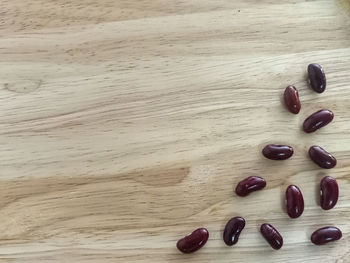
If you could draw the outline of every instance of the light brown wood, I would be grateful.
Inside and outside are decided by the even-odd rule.
[[[98,1],[38,0],[1,1],[0,59],[0,262],[270,262],[350,262],[349,236],[350,200],[350,4],[349,0],[300,1],[254,0],[191,0],[187,1],[159,0],[102,0]],[[340,184],[340,200],[332,211],[322,211],[318,204],[318,184],[323,175],[335,176]],[[177,240],[198,227],[208,227],[210,239],[204,248],[192,255],[182,255],[175,247]],[[306,207],[301,218],[291,221],[283,210],[285,188],[290,184],[297,184],[303,191]],[[335,122],[313,134],[304,134],[299,127],[307,116],[320,108],[328,108],[335,112]],[[306,66],[312,62],[320,63],[326,71],[328,83],[326,93],[317,94],[310,90],[305,79]],[[246,219],[247,225],[236,247],[226,247],[222,240],[222,231],[228,218],[239,215]],[[313,230],[328,224],[338,226],[343,232],[343,240],[323,247],[313,246],[309,240]],[[239,198],[232,193],[236,183],[249,175],[264,176],[268,182],[267,188],[246,198]],[[332,170],[321,170],[307,158],[307,149],[314,144],[321,145],[337,157],[338,165]],[[295,154],[291,160],[276,162],[264,159],[260,152],[265,143],[285,143],[294,146]],[[273,251],[263,239],[258,231],[261,222],[271,222],[283,235],[285,244],[280,251]],[[280,102],[283,90],[289,83],[297,86],[302,102],[300,115],[289,114]]]

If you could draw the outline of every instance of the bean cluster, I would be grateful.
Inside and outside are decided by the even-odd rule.
[[[322,209],[327,210],[332,209],[338,201],[339,191],[337,182],[333,177],[327,176],[320,181],[320,205]],[[177,248],[184,253],[191,253],[196,251],[205,245],[209,237],[209,233],[207,229],[203,228],[198,228],[190,234],[181,239],[177,243]],[[286,202],[286,212],[290,218],[297,218],[301,216],[304,210],[304,200],[301,190],[295,185],[289,185],[286,190],[285,198]],[[322,109],[307,117],[303,124],[303,130],[307,133],[312,133],[330,123],[333,119],[334,115],[330,110]],[[223,234],[223,240],[227,246],[234,246],[238,241],[240,235],[246,224],[244,218],[240,217],[233,217],[226,224]],[[235,189],[235,193],[240,197],[244,197],[255,191],[262,190],[266,185],[265,179],[257,176],[251,176],[244,179],[238,183]],[[327,226],[317,229],[311,236],[311,242],[317,245],[321,245],[338,240],[342,237],[342,233],[337,227],[331,226]],[[337,162],[335,157],[319,146],[311,146],[308,151],[311,160],[322,168],[327,169],[333,168]],[[310,64],[307,69],[310,86],[315,92],[320,93],[324,92],[326,88],[326,78],[322,67],[318,64]],[[284,145],[270,144],[263,147],[262,154],[267,158],[273,160],[284,160],[290,158],[294,152],[292,146]],[[272,224],[265,223],[260,226],[260,232],[273,249],[279,250],[283,245],[283,238],[277,229]],[[285,105],[290,112],[297,115],[301,109],[301,105],[297,89],[293,86],[289,86],[285,89],[284,96]]]

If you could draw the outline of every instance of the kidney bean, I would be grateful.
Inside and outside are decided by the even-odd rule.
[[[335,241],[340,239],[342,237],[342,233],[341,230],[336,227],[331,226],[327,226],[314,231],[311,237],[311,241],[316,245],[323,245],[329,242]]]
[[[313,146],[309,148],[309,155],[312,160],[313,161],[319,166],[322,168],[329,169],[334,167],[337,163],[337,159],[325,150],[319,146]]]
[[[263,148],[262,153],[266,158],[273,160],[284,160],[290,158],[293,154],[293,149],[291,146],[283,145],[282,145],[271,144],[267,145]]]
[[[225,243],[227,246],[231,246],[237,243],[242,230],[244,229],[245,225],[245,220],[241,217],[232,217],[227,223],[225,227],[223,235],[223,239]]]
[[[181,239],[177,242],[177,247],[181,252],[186,253],[192,253],[198,250],[205,245],[209,237],[209,233],[207,229],[203,228],[198,228],[190,234]]]
[[[294,185],[291,185],[287,187],[286,192],[286,209],[289,216],[289,217],[294,218],[298,218],[303,213],[304,209],[304,201],[302,193],[298,187]]]
[[[314,63],[313,64],[309,64],[307,69],[308,73],[308,76],[311,88],[318,93],[321,93],[325,91],[326,87],[326,79],[325,74],[322,67],[318,64]]]
[[[321,190],[320,195],[320,204],[323,210],[328,210],[334,207],[337,203],[339,194],[339,190],[337,182],[334,178],[330,176],[326,176],[321,180],[320,187]]]
[[[293,86],[291,85],[287,87],[286,88],[284,92],[284,101],[287,108],[291,113],[298,114],[301,108],[301,104],[299,98],[298,92],[296,88]]]
[[[261,225],[260,231],[263,236],[273,249],[277,250],[281,248],[283,245],[283,239],[279,232],[271,225],[266,223]]]
[[[255,176],[250,176],[239,182],[236,187],[235,191],[237,195],[243,197],[249,195],[251,192],[263,189],[266,185],[266,181],[263,178]]]
[[[314,113],[307,118],[305,120],[303,124],[303,129],[306,133],[310,133],[315,131],[325,126],[331,122],[333,120],[334,116],[333,112],[329,110],[325,109],[323,109]]]

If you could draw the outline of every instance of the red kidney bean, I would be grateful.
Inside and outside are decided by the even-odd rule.
[[[287,87],[284,92],[284,101],[287,108],[291,113],[298,114],[301,108],[301,104],[299,98],[298,92],[296,88],[293,86],[291,85]]]
[[[209,237],[209,233],[207,229],[203,228],[198,228],[190,234],[181,239],[177,242],[177,247],[181,252],[186,253],[192,253],[198,250],[205,245]]]
[[[261,225],[260,231],[263,236],[273,249],[277,250],[281,248],[283,245],[283,239],[279,232],[271,225],[266,223]]]
[[[302,193],[298,187],[294,185],[291,185],[287,187],[286,192],[286,209],[289,216],[289,217],[294,218],[298,218],[303,213],[304,209],[304,201]]]
[[[293,154],[293,149],[291,146],[283,145],[282,145],[271,144],[267,145],[263,148],[262,153],[266,158],[273,160],[284,160],[290,158]]]
[[[329,169],[334,167],[337,163],[337,159],[325,150],[319,146],[313,146],[309,148],[309,155],[312,160],[319,166],[322,168]]]
[[[245,220],[241,217],[232,217],[227,223],[225,227],[223,235],[223,239],[225,243],[227,246],[231,246],[237,243],[242,230],[244,229],[245,225]]]
[[[334,116],[333,112],[329,110],[325,109],[323,109],[314,113],[307,118],[305,120],[303,124],[303,129],[306,133],[310,133],[315,131],[325,126],[331,122],[333,120]]]
[[[316,245],[323,245],[329,242],[335,241],[340,239],[342,236],[342,232],[336,227],[331,226],[327,226],[317,230],[312,234],[311,239],[312,243],[313,243]]]
[[[308,73],[308,76],[311,88],[318,93],[321,93],[325,91],[326,87],[326,79],[325,74],[322,67],[318,64],[314,63],[313,64],[309,64],[307,69]]]
[[[266,185],[266,181],[263,178],[255,176],[250,176],[239,182],[237,186],[236,187],[235,191],[237,195],[243,197],[249,195],[251,192],[263,189]]]
[[[339,194],[339,190],[337,182],[334,178],[330,176],[326,176],[321,180],[320,187],[321,190],[320,195],[320,204],[323,210],[328,210],[334,207],[337,203]]]

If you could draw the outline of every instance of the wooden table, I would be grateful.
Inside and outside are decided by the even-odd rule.
[[[328,262],[350,262],[350,101],[350,0],[285,1],[267,0],[187,0],[102,0],[98,1],[38,0],[1,1],[0,65],[0,262],[107,262]],[[191,255],[183,255],[175,247],[177,240],[198,227],[206,227],[211,233],[206,247]],[[332,211],[322,211],[318,205],[320,180],[325,174],[337,178],[340,188],[340,200]],[[304,195],[306,209],[301,218],[292,221],[284,211],[284,192],[289,183],[299,185]],[[331,124],[313,134],[304,134],[300,128],[306,116],[321,108],[331,109],[336,115]],[[248,222],[236,247],[225,247],[222,238],[222,232],[227,220],[234,216],[243,216]],[[309,88],[305,79],[306,67],[312,62],[323,64],[328,82],[327,91],[318,95]],[[323,225],[337,225],[343,232],[343,240],[321,247],[312,245],[309,240],[312,232]],[[338,165],[332,170],[322,170],[308,159],[307,150],[313,144],[322,146],[337,157]],[[244,198],[237,197],[233,190],[238,181],[252,175],[265,177],[268,184],[266,189]],[[280,162],[264,159],[260,152],[266,143],[281,143],[293,145],[296,154],[289,160]],[[293,83],[299,90],[303,109],[298,116],[288,113],[280,101],[283,89]],[[257,231],[262,222],[272,223],[284,236],[284,247],[279,251],[272,250]]]

